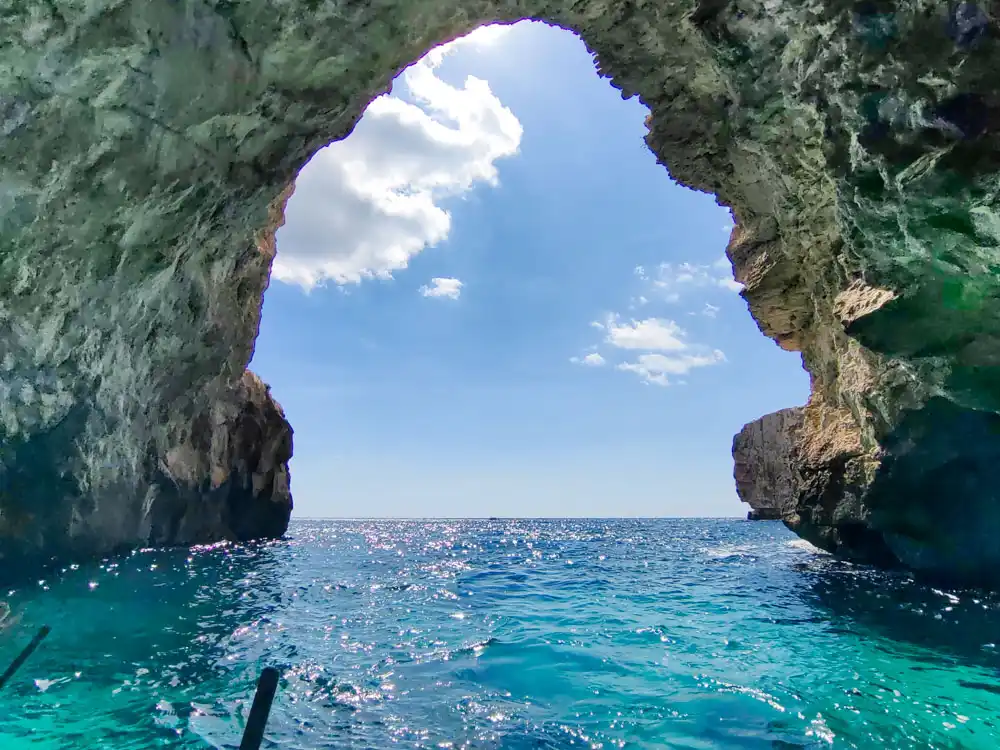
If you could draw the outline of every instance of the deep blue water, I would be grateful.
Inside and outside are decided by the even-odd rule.
[[[972,591],[947,591],[839,562],[809,549],[778,524],[712,520],[586,521],[303,521],[294,523],[287,540],[268,544],[147,552],[65,570],[11,590],[8,597],[20,621],[0,635],[0,659],[5,665],[42,622],[53,625],[53,633],[0,695],[0,748],[236,748],[257,675],[263,665],[277,665],[283,676],[269,726],[270,747],[294,748],[995,748],[1000,746],[1000,597]]]

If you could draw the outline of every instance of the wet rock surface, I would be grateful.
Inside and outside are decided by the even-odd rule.
[[[287,426],[263,394],[248,412],[245,381],[283,205],[298,169],[321,147],[348,134],[369,101],[427,49],[486,22],[538,18],[576,30],[597,55],[599,69],[627,96],[639,95],[650,108],[648,145],[676,179],[731,206],[738,222],[727,250],[753,317],[782,348],[800,351],[814,387],[791,453],[800,483],[786,523],[815,544],[848,556],[976,581],[994,576],[1000,525],[995,499],[1000,401],[1000,212],[999,4],[992,2],[777,0],[634,2],[622,0],[402,0],[378,3],[299,0],[185,0],[152,3],[145,0],[0,0],[0,556],[94,553],[136,544],[274,535],[282,531],[280,501]]]

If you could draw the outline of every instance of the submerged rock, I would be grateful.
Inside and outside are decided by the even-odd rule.
[[[797,477],[794,509],[781,500],[783,520],[813,543],[844,555],[972,581],[995,582],[1000,570],[1000,462],[1000,211],[1000,41],[994,4],[810,0],[681,0],[640,3],[611,0],[397,0],[375,3],[251,0],[240,2],[117,0],[28,0],[4,5],[0,25],[0,556],[103,552],[121,546],[281,534],[287,514],[287,426],[269,397],[245,381],[274,247],[273,235],[295,174],[317,149],[349,133],[363,110],[399,70],[432,47],[487,22],[537,18],[576,30],[596,54],[600,73],[650,107],[648,145],[676,179],[731,206],[737,223],[727,251],[759,329],[786,349],[800,351],[813,388],[790,452],[794,470],[744,474],[741,493],[761,498],[755,477]],[[777,458],[789,454],[782,430],[762,430],[752,452],[765,464],[768,439]]]

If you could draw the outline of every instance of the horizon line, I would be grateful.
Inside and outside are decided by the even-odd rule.
[[[719,516],[331,516],[294,516],[289,520],[391,520],[395,521],[424,520],[444,520],[449,521],[472,520],[740,520],[745,519],[745,515]]]

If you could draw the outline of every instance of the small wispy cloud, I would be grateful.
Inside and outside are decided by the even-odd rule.
[[[619,314],[609,314],[604,321],[593,321],[591,326],[605,332],[603,345],[612,350],[623,352],[639,352],[632,361],[623,361],[615,365],[615,369],[636,374],[644,383],[661,386],[670,385],[679,376],[686,375],[690,370],[725,362],[724,352],[691,341],[686,331],[672,319],[654,318],[623,320]],[[596,351],[582,357],[572,357],[571,362],[596,366],[607,364],[605,356]]]
[[[619,314],[611,314],[601,326],[607,333],[606,342],[620,349],[643,350],[656,350],[675,351],[684,349],[687,345],[679,338],[684,335],[682,330],[674,321],[660,318],[650,318],[638,321],[633,320],[621,323]]]
[[[656,353],[650,353],[639,355],[635,362],[628,362],[617,365],[616,369],[637,374],[644,383],[661,386],[667,386],[671,384],[670,377],[685,375],[693,369],[717,364],[725,361],[725,356],[721,350],[713,350],[701,353],[686,353],[667,355]]]
[[[464,286],[463,282],[456,278],[440,277],[431,278],[431,284],[420,287],[419,291],[422,296],[432,298],[444,298],[456,300],[460,297],[462,288]]]
[[[570,362],[577,364],[593,367],[599,367],[606,364],[605,358],[600,354],[596,352],[592,352],[582,357],[571,357]]]
[[[712,264],[695,264],[686,262],[677,264],[671,263],[663,263],[658,266],[653,274],[640,277],[649,282],[655,293],[665,301],[676,303],[689,293],[696,290],[704,291],[712,289],[719,289],[735,292],[741,291],[743,287],[733,279],[729,261],[724,257]]]

